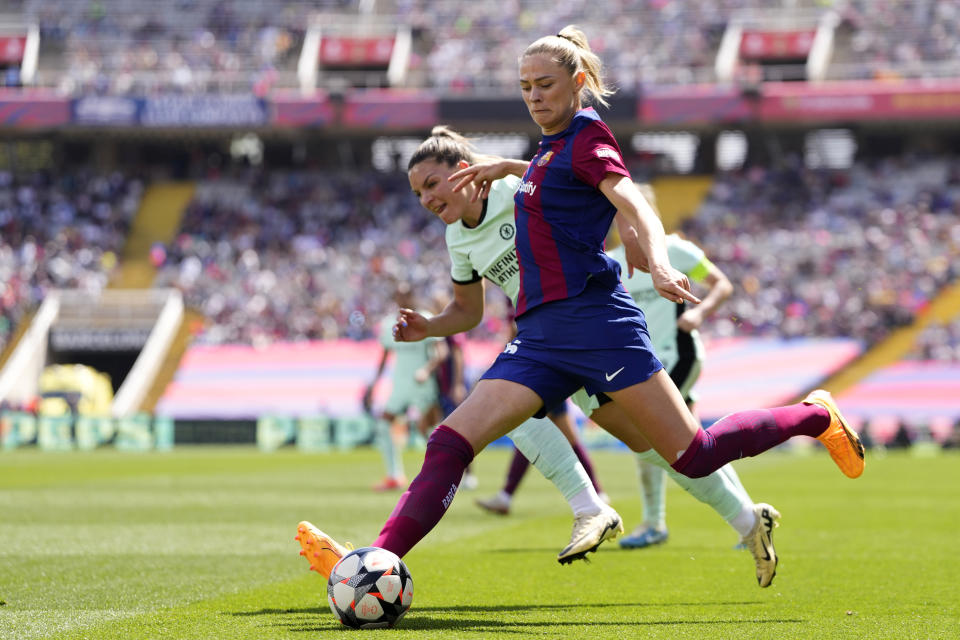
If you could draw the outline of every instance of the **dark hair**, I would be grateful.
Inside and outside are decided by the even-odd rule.
[[[441,162],[451,167],[456,166],[459,162],[464,160],[470,164],[475,163],[474,147],[466,137],[444,125],[437,125],[431,131],[431,135],[421,143],[411,157],[408,163],[408,171],[418,164],[428,159],[432,159],[439,163]]]
[[[544,54],[552,58],[555,62],[568,71],[571,77],[582,71],[585,75],[583,90],[586,94],[587,102],[593,100],[604,106],[609,106],[604,97],[614,94],[614,90],[607,86],[602,77],[602,61],[590,48],[585,35],[576,25],[567,25],[558,34],[543,37],[530,44],[520,58],[532,55]]]

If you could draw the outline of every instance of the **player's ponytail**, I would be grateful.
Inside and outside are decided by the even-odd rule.
[[[421,162],[430,159],[451,167],[455,166],[461,161],[465,161],[472,165],[475,161],[474,147],[468,138],[444,125],[437,125],[431,131],[431,135],[421,143],[411,157],[408,163],[408,171]]]
[[[555,35],[542,37],[528,46],[521,57],[539,54],[548,55],[558,64],[567,70],[572,77],[582,71],[585,75],[583,89],[584,103],[594,101],[604,106],[609,106],[605,98],[615,91],[605,84],[602,75],[602,61],[590,48],[584,32],[575,25],[568,25]]]

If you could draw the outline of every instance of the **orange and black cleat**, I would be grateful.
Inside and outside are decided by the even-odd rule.
[[[307,521],[303,521],[298,524],[298,532],[294,539],[300,542],[301,548],[300,555],[306,558],[310,564],[310,570],[316,571],[321,574],[324,578],[328,578],[334,566],[339,562],[341,558],[352,550],[352,544],[342,545]]]
[[[845,475],[851,478],[857,478],[862,474],[865,466],[864,453],[864,448],[858,434],[846,423],[830,393],[825,390],[819,389],[813,391],[802,401],[806,404],[816,404],[826,409],[830,416],[830,426],[816,438],[824,444],[836,464]]]

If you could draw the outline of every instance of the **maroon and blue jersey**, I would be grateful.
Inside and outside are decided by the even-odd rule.
[[[577,112],[568,128],[560,133],[543,137],[515,195],[516,235],[515,239],[520,271],[520,286],[517,308],[517,316],[544,303],[573,297],[581,293],[590,278],[599,278],[613,285],[619,281],[620,268],[617,262],[604,253],[603,243],[616,212],[615,208],[597,187],[610,172],[629,177],[615,138],[593,109],[588,107]]]
[[[544,137],[515,195],[516,241],[520,281],[517,309],[517,334],[481,378],[508,380],[526,386],[541,398],[543,406],[537,417],[557,407],[582,386],[591,395],[613,392],[645,381],[662,368],[653,351],[643,314],[620,282],[620,265],[603,251],[604,240],[617,210],[597,187],[610,173],[629,177],[614,137],[592,109],[577,111],[568,129],[558,134]]]

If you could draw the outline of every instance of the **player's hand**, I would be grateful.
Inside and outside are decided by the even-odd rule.
[[[654,268],[650,271],[654,286],[659,295],[666,299],[679,304],[686,300],[698,305],[701,301],[690,290],[690,284],[686,275],[671,266]]]
[[[703,315],[700,311],[700,307],[693,307],[685,310],[683,314],[681,314],[677,321],[678,328],[685,332],[689,333],[700,328],[703,322]]]
[[[414,379],[417,383],[422,384],[428,380],[430,373],[425,367],[422,367],[417,369],[414,373]]]
[[[422,340],[428,337],[428,321],[423,315],[410,309],[400,309],[398,313],[397,320],[393,328],[393,336],[396,341],[410,342],[414,342]]]
[[[472,182],[477,188],[470,201],[475,202],[488,196],[493,182],[506,176],[510,173],[502,159],[491,157],[478,160],[475,164],[457,171],[448,177],[448,181],[455,183],[451,191],[458,192]]]

